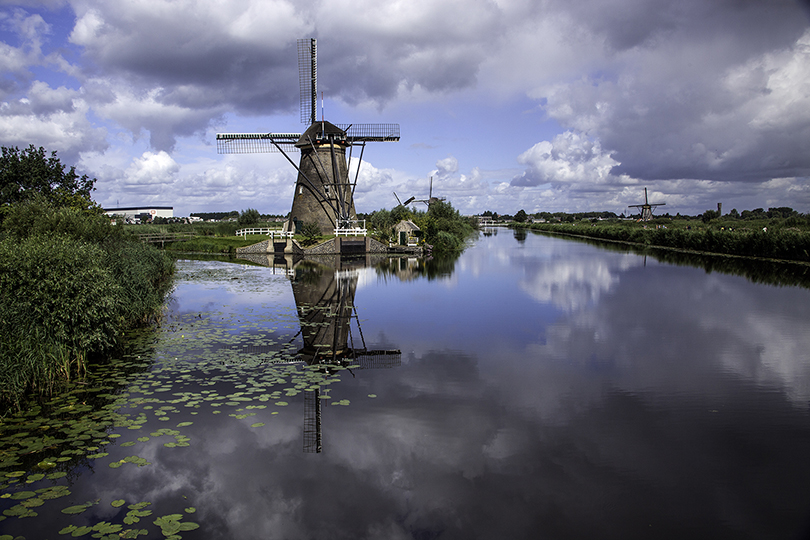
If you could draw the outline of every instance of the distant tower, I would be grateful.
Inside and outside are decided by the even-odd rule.
[[[366,142],[399,141],[399,124],[336,124],[316,119],[317,87],[317,46],[315,38],[298,40],[299,78],[300,88],[301,122],[310,125],[303,134],[261,133],[241,133],[217,134],[217,148],[219,153],[281,152],[298,172],[290,216],[286,229],[299,231],[303,223],[318,223],[322,234],[333,234],[335,228],[344,228],[357,219],[353,198],[360,166],[352,183],[348,177],[346,150],[351,150],[355,146],[361,146],[360,157],[361,162]],[[288,151],[301,151],[299,166],[287,155]]]
[[[718,216],[722,216],[722,203],[720,202],[717,203],[717,208]]]

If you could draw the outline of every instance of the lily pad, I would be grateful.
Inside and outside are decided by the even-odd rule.
[[[85,504],[81,505],[77,505],[62,509],[61,512],[65,514],[79,514],[87,510],[91,505]]]

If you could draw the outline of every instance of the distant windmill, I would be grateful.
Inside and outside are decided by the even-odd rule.
[[[443,197],[432,197],[432,188],[433,178],[431,175],[430,180],[429,195],[428,199],[417,199],[414,195],[402,203],[396,193],[394,191],[394,195],[400,205],[406,206],[412,202],[420,202],[425,204],[429,208],[432,203],[439,201],[443,201],[446,199]]]
[[[645,195],[645,203],[637,205],[628,205],[628,207],[637,207],[641,208],[641,221],[648,221],[652,219],[652,215],[653,207],[662,206],[666,203],[660,203],[650,204],[648,201],[647,188],[644,189]]]
[[[242,153],[281,152],[296,169],[298,174],[287,230],[299,231],[303,223],[318,223],[322,234],[332,234],[335,228],[345,228],[357,219],[353,198],[359,172],[359,163],[353,183],[349,181],[346,153],[348,147],[350,160],[353,146],[361,146],[359,161],[361,162],[366,142],[399,141],[399,124],[336,124],[316,119],[317,87],[317,46],[315,38],[298,40],[299,80],[300,86],[301,122],[310,125],[303,134],[283,133],[217,133],[217,149],[219,154]],[[302,156],[298,166],[287,153],[300,150]]]

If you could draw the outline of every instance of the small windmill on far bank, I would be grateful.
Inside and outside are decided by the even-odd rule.
[[[427,199],[418,199],[414,196],[412,196],[403,203],[400,200],[396,193],[394,191],[394,195],[399,204],[403,206],[406,206],[412,202],[420,202],[426,204],[429,210],[431,204],[438,201],[443,201],[446,199],[443,197],[433,197],[432,192],[433,176],[430,177],[429,196]]]
[[[647,188],[644,188],[645,197],[645,201],[643,204],[633,205],[627,205],[631,208],[634,207],[641,208],[641,214],[640,221],[650,221],[652,218],[652,214],[653,208],[658,206],[662,206],[666,204],[665,202],[652,204],[648,202]]]
[[[299,232],[304,223],[317,223],[323,234],[332,234],[336,229],[349,228],[351,223],[357,220],[353,197],[359,173],[359,163],[353,182],[349,180],[346,152],[349,148],[349,161],[353,146],[361,146],[359,160],[361,164],[366,142],[399,141],[399,124],[333,124],[322,119],[317,122],[317,46],[315,38],[298,40],[299,79],[300,87],[301,121],[309,126],[304,133],[217,133],[217,149],[219,154],[244,153],[279,152],[296,168],[298,173],[289,220],[285,226],[286,230]],[[299,166],[287,155],[293,151],[301,151]]]

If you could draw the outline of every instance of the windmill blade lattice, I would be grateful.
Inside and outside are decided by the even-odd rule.
[[[317,100],[317,43],[314,38],[297,40],[298,52],[300,96],[300,110],[301,122],[307,125],[310,125],[316,122]]]
[[[217,150],[219,154],[230,154],[263,153],[285,151],[293,152],[301,150],[297,143],[305,144],[310,141],[300,141],[301,134],[263,133],[222,133],[217,135]],[[344,132],[344,141],[349,144],[354,144],[366,142],[394,142],[399,140],[400,136],[399,124],[334,124]],[[311,142],[316,143],[320,142],[317,138]]]

